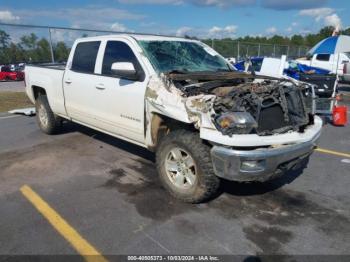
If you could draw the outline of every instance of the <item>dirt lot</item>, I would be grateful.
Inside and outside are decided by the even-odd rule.
[[[33,106],[31,102],[29,100],[24,92],[25,88],[24,83],[23,81],[0,81],[0,113],[5,112],[18,108],[32,107]]]
[[[35,118],[3,115],[0,120],[0,205],[2,209],[0,220],[0,255],[37,254],[79,254],[73,244],[62,235],[48,221],[19,190],[26,184],[34,191],[92,246],[103,255],[128,254],[163,254],[233,254],[246,256],[260,254],[305,255],[350,255],[350,154],[350,127],[335,127],[328,124],[324,128],[319,147],[332,151],[328,153],[315,152],[304,170],[293,171],[273,182],[261,184],[241,184],[229,182],[223,183],[222,194],[209,203],[194,205],[183,204],[171,198],[160,186],[154,166],[154,156],[146,150],[92,130],[73,124],[66,124],[63,134],[52,136],[43,135],[38,129]]]
[[[10,110],[21,108],[29,107],[33,107],[33,105],[28,98],[25,93],[21,92],[15,92],[3,91],[5,92],[0,92],[0,112],[6,112]]]

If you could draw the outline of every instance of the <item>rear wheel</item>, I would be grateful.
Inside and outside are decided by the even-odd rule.
[[[195,133],[184,130],[177,130],[164,137],[159,146],[156,153],[156,159],[158,172],[163,185],[174,197],[186,202],[193,203],[199,203],[207,200],[211,198],[217,193],[220,184],[220,180],[214,173],[210,153],[210,147],[204,144],[197,134]]]
[[[53,134],[57,133],[60,129],[62,124],[61,123],[61,119],[53,113],[49,105],[46,95],[39,95],[36,101],[35,108],[36,106],[36,111],[37,121],[40,128],[44,133],[49,134]]]

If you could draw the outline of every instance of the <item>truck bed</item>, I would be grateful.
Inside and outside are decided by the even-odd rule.
[[[26,91],[29,98],[34,104],[35,100],[35,95],[33,91],[35,89],[32,87],[38,87],[44,89],[47,95],[49,103],[53,111],[59,114],[66,115],[66,112],[64,104],[63,79],[65,71],[65,64],[61,64],[47,63],[48,64],[43,64],[25,65],[25,73]]]
[[[40,64],[29,64],[26,66],[36,67],[52,69],[61,70],[65,70],[66,64],[64,63],[42,63]]]

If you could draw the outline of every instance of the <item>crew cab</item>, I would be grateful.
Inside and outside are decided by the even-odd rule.
[[[309,85],[298,81],[259,76],[234,71],[231,65],[213,49],[199,41],[173,37],[130,34],[120,34],[79,39],[75,41],[66,65],[27,65],[25,69],[26,92],[31,101],[36,105],[38,124],[42,131],[48,134],[58,132],[62,124],[62,119],[70,120],[149,149],[156,152],[156,165],[160,179],[165,188],[175,197],[187,202],[196,203],[210,199],[218,190],[222,179],[245,182],[270,180],[297,166],[312,153],[321,132],[322,120],[314,114],[312,91]]]
[[[19,71],[13,71],[9,68],[11,67],[3,66],[0,69],[0,80],[3,81],[9,81],[11,80],[15,81],[19,81],[24,79],[24,73]]]
[[[347,68],[349,67],[350,57],[350,53],[345,53],[331,54],[325,53],[313,54],[313,55],[305,57],[306,58],[300,58],[296,60],[298,63],[313,67],[324,69],[329,71],[334,74],[338,75],[340,80],[344,82],[350,82],[350,72],[348,72]]]

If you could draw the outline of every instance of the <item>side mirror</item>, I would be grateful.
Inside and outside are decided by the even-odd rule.
[[[132,80],[136,81],[140,78],[133,64],[134,63],[126,62],[115,62],[117,63],[113,63],[111,67],[111,71],[113,75],[122,79]]]

